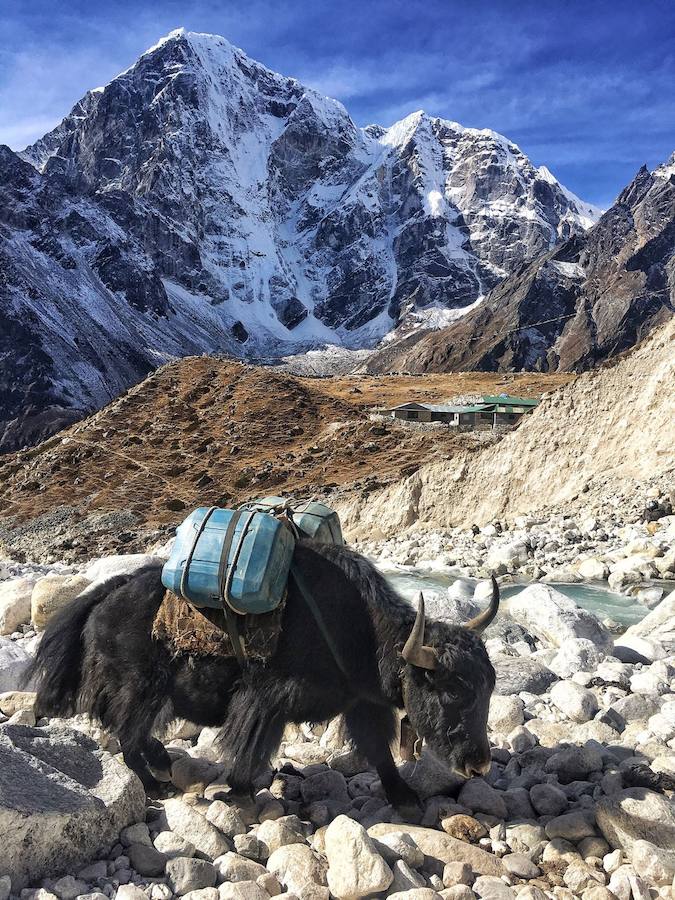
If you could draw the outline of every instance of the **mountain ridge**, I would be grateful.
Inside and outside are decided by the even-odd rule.
[[[219,37],[176,31],[161,40],[106,86],[87,92],[58,126],[18,156],[7,148],[0,159],[0,250],[6,273],[0,289],[7,336],[0,344],[0,448],[15,447],[49,433],[49,421],[81,415],[102,405],[164,361],[194,353],[218,353],[247,358],[274,357],[332,343],[354,348],[372,346],[408,316],[446,308],[461,312],[521,265],[568,236],[581,234],[595,212],[527,159],[515,144],[491,131],[471,129],[418,112],[385,129],[356,127],[341,104],[267,68]]]

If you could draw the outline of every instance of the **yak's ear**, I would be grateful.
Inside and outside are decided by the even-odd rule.
[[[420,591],[418,598],[418,608],[415,621],[409,637],[402,651],[402,656],[405,661],[413,665],[429,670],[436,669],[438,661],[434,649],[424,645],[425,617],[425,608],[423,595]]]
[[[475,617],[465,623],[464,627],[481,635],[494,619],[499,608],[500,596],[499,588],[494,574],[492,574],[492,593],[489,606]]]

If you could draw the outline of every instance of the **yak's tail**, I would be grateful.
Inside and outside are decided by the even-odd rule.
[[[38,647],[37,652],[23,678],[23,685],[34,685],[37,693],[35,709],[37,717],[46,716],[70,717],[77,712],[78,695],[80,690],[83,648],[82,633],[93,608],[113,590],[129,579],[128,575],[114,577],[73,600],[55,614],[48,624]]]

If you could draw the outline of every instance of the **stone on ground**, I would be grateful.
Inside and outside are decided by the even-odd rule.
[[[613,645],[610,633],[592,614],[581,608],[570,598],[546,584],[537,583],[530,585],[518,594],[502,600],[502,607],[505,612],[528,631],[549,647],[561,647],[569,640],[579,638],[588,639],[598,648],[609,651]]]
[[[138,777],[80,732],[57,726],[34,728],[24,726],[0,725],[0,833],[2,837],[2,869],[11,879],[15,891],[42,878],[82,867],[115,842],[122,827],[145,818],[145,794]]]
[[[442,875],[445,865],[452,862],[467,862],[475,873],[502,876],[504,872],[503,864],[499,858],[475,846],[459,840],[434,829],[405,824],[379,823],[368,829],[368,834],[379,841],[383,835],[395,832],[402,832],[409,835],[428,859],[424,862],[431,865],[438,875]]]
[[[90,585],[90,580],[80,575],[47,575],[37,580],[33,588],[31,598],[31,620],[36,628],[44,629],[54,614],[74,599]]]
[[[663,849],[672,850],[675,846],[675,803],[664,796],[643,788],[629,788],[614,795],[601,798],[596,807],[596,821],[603,835],[613,848],[623,850],[630,856],[636,841],[647,841]]]
[[[16,631],[20,625],[29,623],[31,613],[31,596],[35,579],[31,577],[21,577],[8,580],[0,583],[0,635],[8,635]]]
[[[373,840],[360,824],[345,816],[339,816],[328,826],[325,836],[325,851],[328,862],[328,886],[332,895],[340,900],[355,900],[387,889],[392,882],[394,876],[390,868],[376,849]]]
[[[213,859],[229,851],[230,846],[225,836],[194,808],[181,799],[174,798],[164,801],[164,810],[168,827],[182,838],[195,846],[196,850],[208,858]]]

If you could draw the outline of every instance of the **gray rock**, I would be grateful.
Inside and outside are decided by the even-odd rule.
[[[299,827],[293,827],[283,820],[269,820],[260,824],[256,834],[258,839],[263,845],[266,852],[265,858],[273,853],[282,846],[298,843],[305,843],[305,838]]]
[[[388,889],[390,893],[407,891],[422,887],[426,887],[426,882],[423,876],[412,868],[402,860],[397,860],[391,868],[394,876],[392,881]]]
[[[128,855],[133,869],[141,875],[153,877],[160,877],[164,872],[168,857],[151,846],[143,844],[135,844],[128,848]]]
[[[247,881],[256,881],[258,878],[267,874],[267,869],[262,865],[254,861],[233,852],[228,852],[214,859],[214,863],[219,875],[219,879],[232,882]]]
[[[526,854],[518,853],[513,853],[502,856],[502,862],[506,871],[511,874],[523,879],[531,879],[541,876],[541,871]]]
[[[576,810],[551,819],[546,825],[545,828],[547,836],[551,839],[558,838],[562,838],[576,844],[584,838],[595,836],[595,830],[588,814],[581,811]]]
[[[599,771],[603,768],[601,755],[596,749],[589,747],[570,747],[562,750],[550,757],[545,764],[545,771],[557,774],[561,783],[567,783],[585,778],[590,772]]]
[[[301,783],[301,793],[303,801],[307,804],[317,801],[329,800],[338,803],[347,803],[350,799],[345,777],[338,771],[328,769],[310,776]]]
[[[577,638],[564,642],[549,664],[549,668],[559,677],[563,679],[571,678],[577,672],[595,672],[605,657],[605,653],[590,640],[582,638]]]
[[[545,693],[553,682],[557,679],[556,675],[538,661],[530,658],[495,655],[491,659],[496,672],[496,680],[495,693],[507,696],[526,692],[538,695]]]
[[[214,887],[208,887],[191,891],[184,895],[184,900],[219,900],[219,891]]]
[[[418,795],[423,800],[437,795],[446,794],[454,791],[465,782],[463,778],[455,773],[446,765],[442,763],[430,752],[425,747],[417,760],[405,763],[400,767],[399,772],[406,782]]]
[[[20,690],[23,678],[32,658],[17,644],[8,638],[0,636],[0,693]]]
[[[494,876],[480,876],[475,881],[472,887],[473,891],[477,896],[486,900],[515,900],[515,892],[499,878]]]
[[[229,850],[229,845],[225,836],[193,807],[177,797],[164,801],[164,810],[169,828],[185,840],[193,844],[200,853],[211,859],[221,856]]]
[[[207,809],[206,814],[206,819],[227,837],[232,838],[236,835],[245,834],[247,830],[246,826],[237,808],[229,805],[221,800],[214,800]]]
[[[473,872],[471,867],[467,862],[450,862],[445,865],[443,872],[442,880],[445,887],[452,887],[456,885],[465,885],[469,886],[473,884],[474,878]]]
[[[380,823],[368,828],[368,835],[379,840],[385,834],[401,831],[410,835],[425,856],[425,868],[432,873],[442,874],[445,864],[452,862],[467,862],[475,873],[481,874],[500,875],[505,872],[500,859],[478,847],[466,843],[434,829],[409,825]]]
[[[270,852],[267,846],[253,833],[235,835],[233,839],[234,849],[237,854],[256,861],[267,859]]]
[[[328,885],[333,896],[342,900],[355,900],[387,889],[393,880],[393,872],[378,852],[372,839],[361,825],[344,816],[339,816],[329,825],[325,835],[325,851],[328,862]]]
[[[424,862],[424,855],[410,835],[401,832],[383,835],[380,839],[374,840],[375,848],[391,867],[399,858],[415,869],[420,868]]]
[[[287,890],[297,894],[301,898],[306,894],[307,886],[324,886],[326,882],[325,864],[313,852],[306,844],[297,843],[280,847],[269,858],[267,862],[267,869],[273,873]],[[335,821],[346,817],[338,817]],[[317,892],[323,894],[326,892]]]
[[[635,869],[649,884],[655,884],[661,886],[671,886],[675,879],[675,845],[668,849],[657,846],[653,843],[643,840],[635,840],[632,847],[632,862]]]
[[[125,847],[129,847],[135,844],[144,844],[147,846],[152,846],[152,842],[148,826],[145,822],[139,822],[122,829],[119,837],[121,844]]]
[[[554,785],[546,783],[542,783],[533,785],[529,793],[532,805],[539,815],[552,816],[557,816],[565,812],[568,808],[569,804],[566,794],[559,788]]]
[[[503,610],[511,617],[547,646],[552,647],[562,647],[567,641],[579,638],[587,639],[600,649],[610,651],[612,647],[612,638],[608,631],[592,614],[581,608],[570,598],[548,585],[540,583],[530,585],[523,591],[502,601]]]
[[[184,857],[194,857],[196,850],[194,844],[171,831],[163,831],[158,833],[154,840],[154,847],[167,858]]]
[[[520,787],[505,790],[502,796],[507,808],[507,816],[508,820],[523,819],[530,819],[535,818],[535,813],[530,800],[529,790]]]
[[[269,895],[267,891],[254,881],[243,881],[239,882],[225,882],[219,886],[219,900],[269,900]]]
[[[472,778],[465,783],[458,796],[458,802],[475,813],[480,812],[502,819],[507,817],[507,808],[502,795],[481,778]]]
[[[597,699],[593,693],[571,681],[560,681],[552,686],[550,694],[552,702],[571,720],[580,723],[588,722],[594,717],[598,710],[598,704]]]
[[[440,892],[440,896],[445,900],[475,900],[476,895],[470,887],[464,884],[459,884],[446,888]]]
[[[621,849],[630,854],[636,841],[647,841],[660,848],[669,850],[675,847],[675,805],[663,796],[642,788],[630,788],[609,797],[604,797],[599,800],[596,807],[596,818],[598,826],[609,844],[616,849]]]
[[[181,896],[193,891],[216,886],[217,868],[208,861],[189,857],[178,857],[166,861],[166,874],[167,882],[174,893]]]
[[[518,696],[505,696],[494,693],[491,697],[488,720],[488,725],[491,730],[500,734],[508,734],[515,728],[523,724],[524,720],[524,703]]]
[[[53,726],[39,728],[5,725],[0,727],[0,831],[2,835],[3,873],[11,877],[14,891],[45,876],[71,869],[78,869],[112,844],[123,827],[145,817],[145,793],[138,778],[83,734],[66,728]]]

